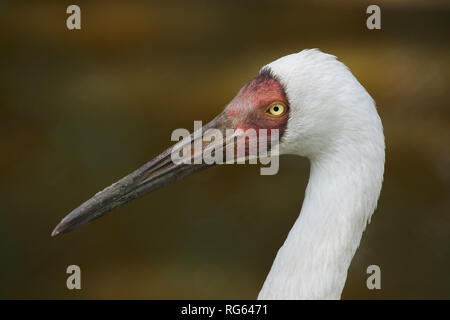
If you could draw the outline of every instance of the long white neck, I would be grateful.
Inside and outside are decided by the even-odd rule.
[[[336,147],[333,152],[311,159],[311,167],[310,178],[306,191],[302,209],[283,246],[279,250],[269,274],[258,297],[260,299],[340,299],[351,261],[358,246],[363,232],[376,206],[381,187],[384,165],[384,140],[381,125],[374,136],[372,131],[373,144],[367,145],[363,143]]]

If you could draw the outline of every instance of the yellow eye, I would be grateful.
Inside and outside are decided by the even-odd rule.
[[[277,117],[283,115],[285,112],[285,107],[284,105],[280,103],[278,103],[271,105],[266,111],[269,115]]]

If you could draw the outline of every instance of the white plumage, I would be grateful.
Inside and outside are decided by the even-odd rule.
[[[301,212],[283,245],[279,250],[269,274],[258,297],[260,299],[339,299],[345,283],[349,266],[360,241],[363,232],[376,206],[382,184],[385,156],[385,148],[382,124],[375,107],[374,101],[346,67],[333,56],[323,53],[318,50],[305,50],[299,53],[285,56],[267,65],[284,86],[290,103],[291,112],[285,135],[280,146],[280,154],[294,154],[307,157],[311,162],[311,172]]]

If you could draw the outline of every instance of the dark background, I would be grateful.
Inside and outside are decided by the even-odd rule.
[[[229,102],[242,85],[255,76],[261,66],[281,56],[308,48],[317,48],[335,55],[348,66],[376,101],[384,125],[387,149],[385,180],[378,207],[352,263],[343,295],[345,299],[450,298],[450,162],[449,55],[450,7],[446,1],[160,1],[0,1],[0,298],[217,298],[253,299],[257,296],[277,251],[299,213],[309,173],[307,160],[292,156],[283,156],[277,176],[260,176],[258,166],[223,166],[208,170],[164,188],[72,233],[52,239],[49,234],[63,216],[97,192],[149,160],[171,144],[170,135],[174,128],[193,129],[193,120],[209,121]],[[79,4],[82,12],[82,31],[69,31],[66,27],[66,7],[71,4]],[[82,290],[67,291],[65,269],[70,264],[80,265],[82,272]],[[372,292],[366,288],[366,267],[371,264],[380,265],[382,274],[382,290]],[[380,4],[383,30],[371,31],[365,27],[368,4]]]

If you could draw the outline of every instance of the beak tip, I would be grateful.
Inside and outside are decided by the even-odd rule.
[[[54,229],[51,234],[52,237],[54,237],[60,234],[61,232],[60,228],[60,224],[58,224]]]

